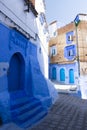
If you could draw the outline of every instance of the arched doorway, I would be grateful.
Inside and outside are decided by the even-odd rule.
[[[69,71],[69,83],[74,83],[74,71],[75,70],[71,69]]]
[[[13,92],[18,91],[24,89],[24,85],[25,77],[24,79],[25,75],[24,77],[25,73],[25,67],[24,60],[21,54],[19,53],[15,53],[12,57],[10,61],[9,69],[8,76],[8,88],[9,92]]]
[[[65,70],[66,69],[62,68],[60,70],[60,81],[65,81]]]
[[[52,69],[52,79],[55,80],[56,80],[56,68],[54,66]]]

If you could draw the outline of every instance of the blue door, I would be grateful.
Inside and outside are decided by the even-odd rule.
[[[56,80],[56,68],[54,66],[52,69],[52,79]]]
[[[75,70],[71,69],[69,71],[69,83],[74,83],[74,71]]]
[[[8,74],[8,90],[11,92],[18,91],[16,90],[21,90],[24,86],[24,68],[23,61],[21,57],[23,56],[19,55],[19,52],[18,54],[14,54],[11,59],[10,62],[10,64]]]
[[[60,81],[65,81],[65,69],[63,68],[61,69],[60,70]]]

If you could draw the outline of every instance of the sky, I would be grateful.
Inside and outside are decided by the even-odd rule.
[[[87,0],[45,0],[46,8],[46,16],[47,22],[48,24],[56,20],[57,20],[57,25],[60,26],[65,25],[73,21],[74,21],[75,18],[77,14],[81,13],[82,14],[87,14]]]

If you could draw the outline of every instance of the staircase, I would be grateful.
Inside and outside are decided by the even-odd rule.
[[[47,110],[43,108],[40,101],[39,100],[32,97],[28,97],[26,96],[24,97],[18,98],[14,100],[11,101],[11,108],[10,106],[11,111],[12,121],[18,125],[19,127],[23,128],[27,128],[32,126],[39,121],[47,114]]]

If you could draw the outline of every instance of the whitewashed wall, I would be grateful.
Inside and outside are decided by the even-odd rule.
[[[43,0],[36,0],[35,3],[36,6],[35,7],[38,13],[38,15],[37,19],[31,11],[29,12],[24,12],[25,8],[26,8],[24,4],[24,0],[0,0],[0,11],[8,17],[24,30],[24,31],[28,33],[32,36],[35,37],[35,34],[38,33],[39,37],[38,41],[35,41],[31,39],[30,38],[31,42],[32,42],[37,45],[37,49],[38,49],[37,53],[38,59],[42,73],[44,74],[47,79],[48,77],[48,44],[46,39],[48,34],[45,34],[44,36],[43,28],[44,30],[44,26],[41,26],[41,24],[39,18],[39,14],[42,12],[46,13],[45,12],[45,10]],[[12,24],[10,20],[10,23],[7,18],[2,16],[0,13],[0,21],[1,21],[8,25],[9,27]],[[40,51],[40,47],[41,49],[41,54]],[[13,26],[15,26],[14,24]]]
[[[58,36],[57,35],[57,21],[55,21],[49,25],[49,33],[51,38],[54,37]]]
[[[40,20],[40,13],[44,13],[45,15],[45,9],[44,5],[43,0],[36,0],[36,4],[35,2],[36,6],[37,7],[35,7],[38,12],[38,16],[36,20],[38,29],[38,33],[40,40],[40,44],[38,44],[38,54],[37,52],[38,56],[38,60],[40,65],[42,69],[41,69],[43,74],[44,74],[47,79],[48,77],[48,44],[47,37],[48,39],[48,35],[47,31],[45,35],[44,32],[44,28],[46,23],[45,22],[42,26]],[[41,53],[39,52],[40,48],[41,46]]]
[[[0,0],[0,10],[7,16],[12,20],[18,25],[25,31],[29,33],[33,36],[34,36],[37,31],[36,20],[35,21],[36,18],[33,14],[32,12],[27,13],[29,12],[24,12],[25,8],[26,8],[24,4],[24,0]]]

